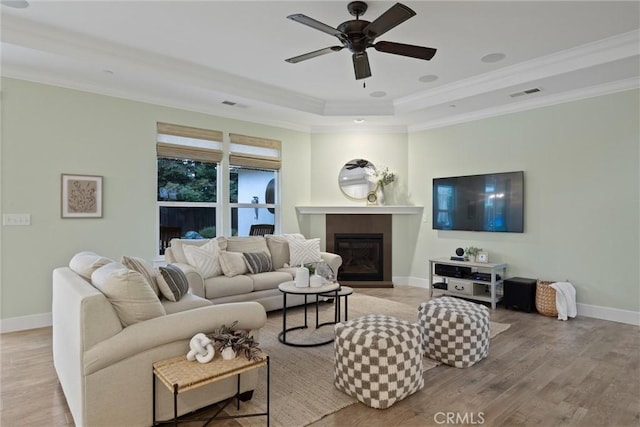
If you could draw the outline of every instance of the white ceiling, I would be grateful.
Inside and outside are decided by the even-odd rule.
[[[640,87],[640,2],[636,1],[495,1],[404,1],[418,14],[377,39],[438,48],[431,62],[368,50],[373,77],[355,81],[350,52],[343,50],[295,64],[285,63],[286,58],[341,43],[334,37],[287,19],[286,15],[301,13],[334,27],[351,18],[343,1],[30,1],[27,9],[1,5],[1,71],[6,76],[290,128],[317,132],[358,128],[399,131],[418,130]],[[369,10],[360,18],[372,21],[395,2],[368,2]],[[490,53],[504,53],[505,59],[495,63],[484,63],[480,58]],[[532,95],[510,97],[514,93],[536,87],[542,90]],[[367,119],[363,124],[354,124],[355,117]],[[420,81],[427,76],[438,76],[434,81]],[[223,101],[236,102],[235,106],[223,105]]]

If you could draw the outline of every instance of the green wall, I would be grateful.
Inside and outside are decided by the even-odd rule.
[[[282,230],[288,232],[299,231],[294,206],[308,201],[309,181],[308,167],[310,136],[306,133],[98,95],[11,79],[2,79],[2,194],[2,213],[31,213],[31,226],[2,226],[1,291],[1,319],[51,312],[51,272],[56,267],[68,264],[69,259],[78,251],[91,250],[117,260],[124,254],[154,259],[156,248],[156,172],[155,141],[157,121],[221,130],[227,139],[229,132],[278,139],[283,143],[283,166],[281,172]],[[60,219],[60,173],[102,175],[104,179],[103,197],[104,215],[103,219]]]
[[[487,250],[491,261],[503,261],[509,264],[509,275],[555,280],[569,280],[576,286],[578,303],[635,311],[640,311],[639,241],[640,237],[639,195],[639,122],[638,91],[629,91],[449,127],[413,133],[409,138],[409,156],[410,183],[417,203],[428,207],[428,223],[423,223],[413,259],[412,277],[426,277],[428,267],[425,260],[431,257],[452,255],[456,247],[477,246]],[[436,177],[510,171],[523,170],[525,174],[525,234],[513,234],[477,232],[437,231],[431,230],[431,181]]]
[[[2,125],[0,207],[3,213],[31,213],[31,227],[0,227],[1,319],[9,319],[49,314],[51,302],[51,272],[80,250],[92,250],[116,259],[125,254],[154,259],[156,232],[155,175],[155,124],[159,121],[220,130],[283,140],[281,232],[304,232],[308,237],[324,237],[324,218],[320,215],[296,217],[295,205],[336,205],[365,204],[347,199],[338,188],[337,177],[342,164],[360,156],[395,170],[399,175],[392,192],[395,203],[424,205],[427,223],[415,215],[394,216],[394,276],[419,284],[426,283],[428,257],[449,256],[456,247],[474,245],[489,251],[491,260],[508,262],[510,275],[573,281],[578,291],[578,303],[640,312],[640,259],[638,91],[626,92],[432,130],[407,133],[307,133],[11,79],[2,79]],[[431,226],[431,181],[433,177],[524,169],[526,184],[525,234],[512,234],[432,231]],[[104,175],[104,219],[60,219],[60,177],[61,173]]]

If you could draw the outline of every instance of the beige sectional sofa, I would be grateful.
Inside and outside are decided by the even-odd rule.
[[[95,254],[83,253],[75,256],[69,266],[53,270],[53,300],[52,305],[54,365],[76,426],[148,426],[152,424],[152,365],[155,361],[186,354],[189,349],[189,341],[197,333],[211,333],[218,327],[238,321],[237,329],[249,329],[259,342],[259,330],[266,324],[266,313],[262,305],[255,302],[243,302],[214,305],[210,301],[188,293],[175,302],[169,301],[158,295],[143,274]],[[233,396],[236,391],[236,378],[229,378],[181,395],[178,407],[180,415]],[[158,420],[172,419],[173,415],[172,395],[163,385],[157,388]],[[250,392],[257,385],[257,371],[241,374],[241,392]]]
[[[216,304],[246,301],[256,301],[263,305],[266,311],[281,309],[283,298],[278,288],[279,283],[294,280],[297,261],[307,262],[322,261],[328,265],[336,276],[343,260],[339,255],[320,251],[319,239],[305,239],[301,234],[240,237],[219,237],[215,239],[190,240],[186,239],[173,239],[165,253],[166,262],[178,266],[187,276],[191,292]],[[209,265],[199,266],[191,256],[191,264],[184,249],[190,246],[199,247],[210,246],[215,243],[212,257],[220,259],[222,266],[220,270],[213,269],[216,273],[209,277],[203,271],[209,269]],[[243,267],[242,253],[265,253],[271,263],[271,269],[264,271],[253,274]],[[287,298],[287,306],[304,304],[304,296],[290,294]],[[234,263],[224,259],[231,257],[238,259],[236,267],[225,265]]]

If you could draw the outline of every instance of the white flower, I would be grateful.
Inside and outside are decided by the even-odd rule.
[[[395,172],[390,171],[387,166],[379,168],[369,168],[368,171],[371,181],[375,182],[379,186],[383,187],[395,181],[396,176]]]

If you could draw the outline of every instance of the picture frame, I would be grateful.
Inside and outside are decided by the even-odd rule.
[[[483,263],[488,263],[489,261],[489,256],[487,252],[479,252],[476,257],[476,262]]]
[[[103,214],[103,207],[102,203],[103,193],[103,176],[88,175],[61,174],[61,218],[102,218]]]

